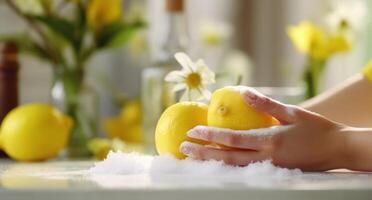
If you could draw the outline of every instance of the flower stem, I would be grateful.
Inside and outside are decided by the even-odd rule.
[[[44,32],[41,27],[36,24],[34,20],[33,20],[28,16],[22,13],[20,9],[14,4],[13,0],[5,0],[5,1],[9,7],[11,9],[20,17],[26,21],[29,25],[32,28],[37,32],[43,42],[45,49],[46,47],[46,52],[49,52],[49,55],[52,60],[55,64],[62,62],[60,58],[53,47],[51,46],[47,36]],[[57,65],[52,65],[55,66],[59,66]]]
[[[326,62],[326,60],[313,59],[310,55],[307,59],[307,61],[306,68],[304,72],[303,77],[306,87],[305,99],[309,99],[315,96],[319,93],[319,79],[323,72],[325,68]]]

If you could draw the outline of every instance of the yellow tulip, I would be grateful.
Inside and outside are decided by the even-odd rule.
[[[343,32],[339,32],[334,34],[328,34],[322,29],[318,27],[312,23],[307,21],[303,21],[297,26],[292,26],[287,29],[288,34],[293,43],[296,47],[301,53],[307,54],[316,59],[320,60],[324,60],[328,58],[332,55],[337,53],[346,52],[351,49],[351,45]]]
[[[346,52],[350,51],[351,47],[350,43],[349,42],[345,36],[341,34],[336,34],[338,35],[331,36],[329,40],[329,48],[330,54],[332,54],[342,52]]]
[[[90,0],[87,10],[87,18],[88,24],[95,32],[99,31],[104,27],[113,23],[119,20],[122,16],[122,0]]]
[[[369,80],[372,82],[372,60],[370,60],[368,64],[364,67],[363,72],[364,76]]]
[[[303,21],[297,26],[292,26],[287,29],[287,33],[294,44],[300,52],[305,54],[309,54],[313,57],[319,59],[325,59],[329,56],[328,45],[327,37],[325,32],[321,29],[316,26],[312,23],[307,21]]]

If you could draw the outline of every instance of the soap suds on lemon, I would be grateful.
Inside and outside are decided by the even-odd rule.
[[[197,129],[199,133],[200,132],[212,132],[217,134],[224,133],[228,133],[240,135],[245,136],[243,135],[262,136],[273,136],[282,132],[289,131],[289,129],[294,126],[292,125],[282,125],[278,126],[274,126],[266,128],[262,128],[247,130],[235,130],[224,128],[220,128],[205,126],[197,126],[190,130],[191,132],[195,129]]]
[[[154,179],[172,176],[178,179],[189,179],[191,178],[199,180],[230,180],[234,181],[239,180],[251,185],[260,186],[270,184],[270,183],[290,179],[303,174],[299,169],[287,169],[274,166],[269,160],[253,163],[243,167],[227,165],[220,161],[211,160],[205,161],[194,160],[190,158],[179,160],[169,155],[157,156],[152,156],[135,153],[110,152],[105,160],[95,163],[95,166],[89,170],[89,175],[113,175],[117,176],[134,175],[146,175]]]
[[[262,94],[260,93],[255,89],[251,87],[243,86],[240,85],[236,86],[227,86],[225,87],[234,91],[238,92],[242,95],[243,95],[247,92],[249,91],[250,92],[256,94],[260,96],[262,96]]]
[[[240,86],[229,86],[225,87],[227,88],[240,93],[243,96],[247,94],[248,93],[253,93],[258,96],[263,98],[266,96],[254,88],[245,86],[238,85]],[[292,105],[286,105],[287,109],[286,107],[287,114],[288,114],[292,117],[296,116],[295,115],[296,106]],[[274,99],[270,99],[273,101],[279,104],[284,104]]]

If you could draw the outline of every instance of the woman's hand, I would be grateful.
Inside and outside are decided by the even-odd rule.
[[[180,150],[186,155],[196,159],[207,160],[212,159],[217,160],[221,160],[228,164],[237,165],[246,165],[253,162],[269,159],[276,165],[289,168],[299,168],[306,171],[321,171],[338,168],[347,168],[349,154],[346,143],[347,137],[348,127],[331,121],[319,115],[295,106],[283,104],[262,95],[253,89],[247,88],[246,92],[242,94],[247,104],[259,111],[267,113],[278,119],[282,124],[275,127],[240,131],[202,126],[198,126],[187,132],[190,137],[226,146],[229,148],[219,148],[187,142],[182,143]]]

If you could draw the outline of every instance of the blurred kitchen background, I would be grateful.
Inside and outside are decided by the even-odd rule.
[[[204,58],[206,62],[212,69],[223,62],[235,63],[238,67],[239,73],[244,73],[245,82],[251,86],[260,87],[285,87],[302,88],[302,74],[304,69],[305,57],[297,51],[287,34],[287,27],[291,25],[297,25],[304,20],[309,20],[318,24],[326,24],[330,13],[339,7],[349,8],[349,15],[358,19],[357,35],[352,43],[352,50],[346,53],[336,55],[329,59],[324,75],[321,79],[320,90],[323,91],[336,85],[360,70],[372,56],[372,24],[369,10],[372,8],[371,0],[267,0],[185,0],[185,12],[187,27],[189,53],[192,59]],[[101,118],[116,115],[120,110],[120,106],[113,104],[111,89],[122,93],[128,97],[135,98],[140,95],[141,81],[141,73],[143,69],[152,65],[153,56],[159,51],[160,44],[167,40],[166,35],[167,27],[164,0],[125,0],[123,6],[123,13],[131,12],[134,17],[145,17],[147,28],[137,34],[122,48],[109,50],[94,57],[88,64],[88,81],[93,85],[99,96],[99,106]],[[20,72],[20,102],[49,102],[52,79],[51,68],[46,64],[28,56],[22,56]],[[21,19],[15,16],[4,3],[0,0],[0,34],[11,33],[28,29]],[[203,40],[204,34],[217,34],[221,47],[216,48],[208,46]],[[25,6],[31,6],[33,0],[23,0]],[[349,3],[355,4],[350,8]]]

